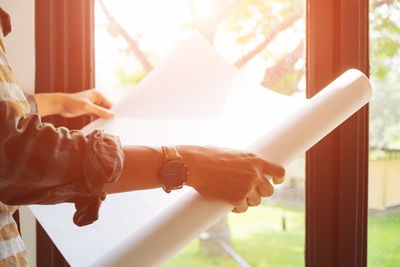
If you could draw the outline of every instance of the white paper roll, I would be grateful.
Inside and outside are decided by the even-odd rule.
[[[297,112],[280,123],[255,143],[248,147],[250,151],[259,152],[274,162],[287,165],[310,148],[370,100],[372,92],[371,86],[367,77],[357,70],[350,69],[299,108]],[[221,203],[212,202],[191,191],[182,201],[164,211],[140,232],[130,236],[127,240],[116,247],[108,254],[96,262],[93,266],[134,266],[157,266],[161,265],[189,242],[231,210],[231,206]]]
[[[312,98],[306,101],[304,105],[297,109],[296,113],[286,119],[248,148],[251,150],[256,151],[262,154],[272,161],[286,166],[310,148],[330,132],[342,123],[363,106],[368,103],[372,96],[372,87],[367,77],[361,72],[355,69],[348,70]]]
[[[196,34],[187,40],[142,81],[115,109],[115,118],[111,120],[97,120],[83,130],[88,132],[95,128],[102,128],[106,131],[120,136],[122,143],[128,145],[151,145],[176,144],[215,145],[248,150],[261,153],[271,161],[286,165],[308,149],[369,101],[371,97],[371,86],[367,78],[357,70],[347,71],[310,100],[298,99],[281,95],[249,82],[238,70],[223,60],[200,34]],[[109,196],[100,210],[100,219],[92,225],[80,228],[72,224],[73,206],[68,204],[52,206],[32,206],[31,209],[60,251],[72,266],[159,266],[233,208],[229,205],[206,200],[193,190],[186,188],[166,195],[162,190],[139,191]]]

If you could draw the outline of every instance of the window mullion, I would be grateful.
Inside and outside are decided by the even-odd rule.
[[[366,256],[368,172],[368,106],[365,106],[328,136],[307,152],[306,162],[306,266],[366,266]],[[369,75],[368,37],[368,0],[307,0],[307,96],[311,97],[348,68],[356,68]]]

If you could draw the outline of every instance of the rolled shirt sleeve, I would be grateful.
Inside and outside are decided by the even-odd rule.
[[[86,136],[81,131],[69,130],[63,127],[57,128],[50,124],[41,122],[40,117],[36,114],[29,114],[25,117],[5,120],[1,124],[0,143],[1,147],[0,156],[0,201],[9,205],[40,204],[54,204],[62,202],[74,202],[77,210],[74,216],[74,222],[78,225],[85,225],[96,220],[101,202],[106,197],[106,187],[108,183],[115,182],[120,175],[122,170],[124,155],[117,137],[105,134],[102,130],[96,130]]]
[[[106,134],[101,130],[96,130],[87,135],[80,131],[68,129],[64,127],[57,128],[48,123],[42,123],[39,115],[35,113],[30,113],[29,105],[15,78],[4,52],[2,39],[0,35],[0,201],[8,205],[45,204],[54,204],[64,202],[75,203],[76,211],[73,219],[75,224],[82,226],[97,220],[99,208],[106,195],[107,184],[114,182],[118,179],[122,171],[124,156],[118,137]]]
[[[122,170],[124,155],[117,137],[105,134],[102,130],[96,130],[86,136],[81,131],[69,130],[63,127],[57,128],[50,124],[41,122],[39,115],[35,114],[29,114],[25,117],[5,120],[1,124],[0,143],[1,147],[0,156],[0,201],[9,205],[40,204],[54,204],[64,202],[74,202],[77,210],[74,216],[74,222],[78,225],[86,225],[98,219],[98,210],[102,201],[105,197],[107,184],[116,181],[120,175]]]

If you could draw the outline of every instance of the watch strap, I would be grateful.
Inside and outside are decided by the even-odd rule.
[[[162,147],[166,161],[175,160],[183,160],[183,158],[179,153],[176,147],[177,146],[162,146]]]
[[[177,189],[181,189],[185,183],[187,175],[187,168],[182,157],[175,146],[162,146],[163,151],[165,159],[163,166],[161,169],[160,176],[161,174],[162,187],[165,192],[169,193],[173,190]]]

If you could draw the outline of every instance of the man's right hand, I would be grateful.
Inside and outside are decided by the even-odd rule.
[[[85,115],[94,115],[103,118],[113,118],[113,113],[109,109],[111,108],[111,104],[100,92],[95,89],[89,89],[91,90],[86,90],[75,93],[43,93],[34,95],[38,109],[37,111],[41,117],[58,114],[59,115],[69,118]]]
[[[261,201],[261,197],[267,197],[272,195],[274,190],[269,178],[276,184],[282,183],[285,172],[284,167],[270,162],[260,155],[243,151],[206,146],[207,147],[193,146],[177,146],[188,168],[189,174],[185,185],[191,186],[202,195],[208,199],[224,201],[234,206],[233,212],[245,212],[249,206],[254,206],[259,205]]]

